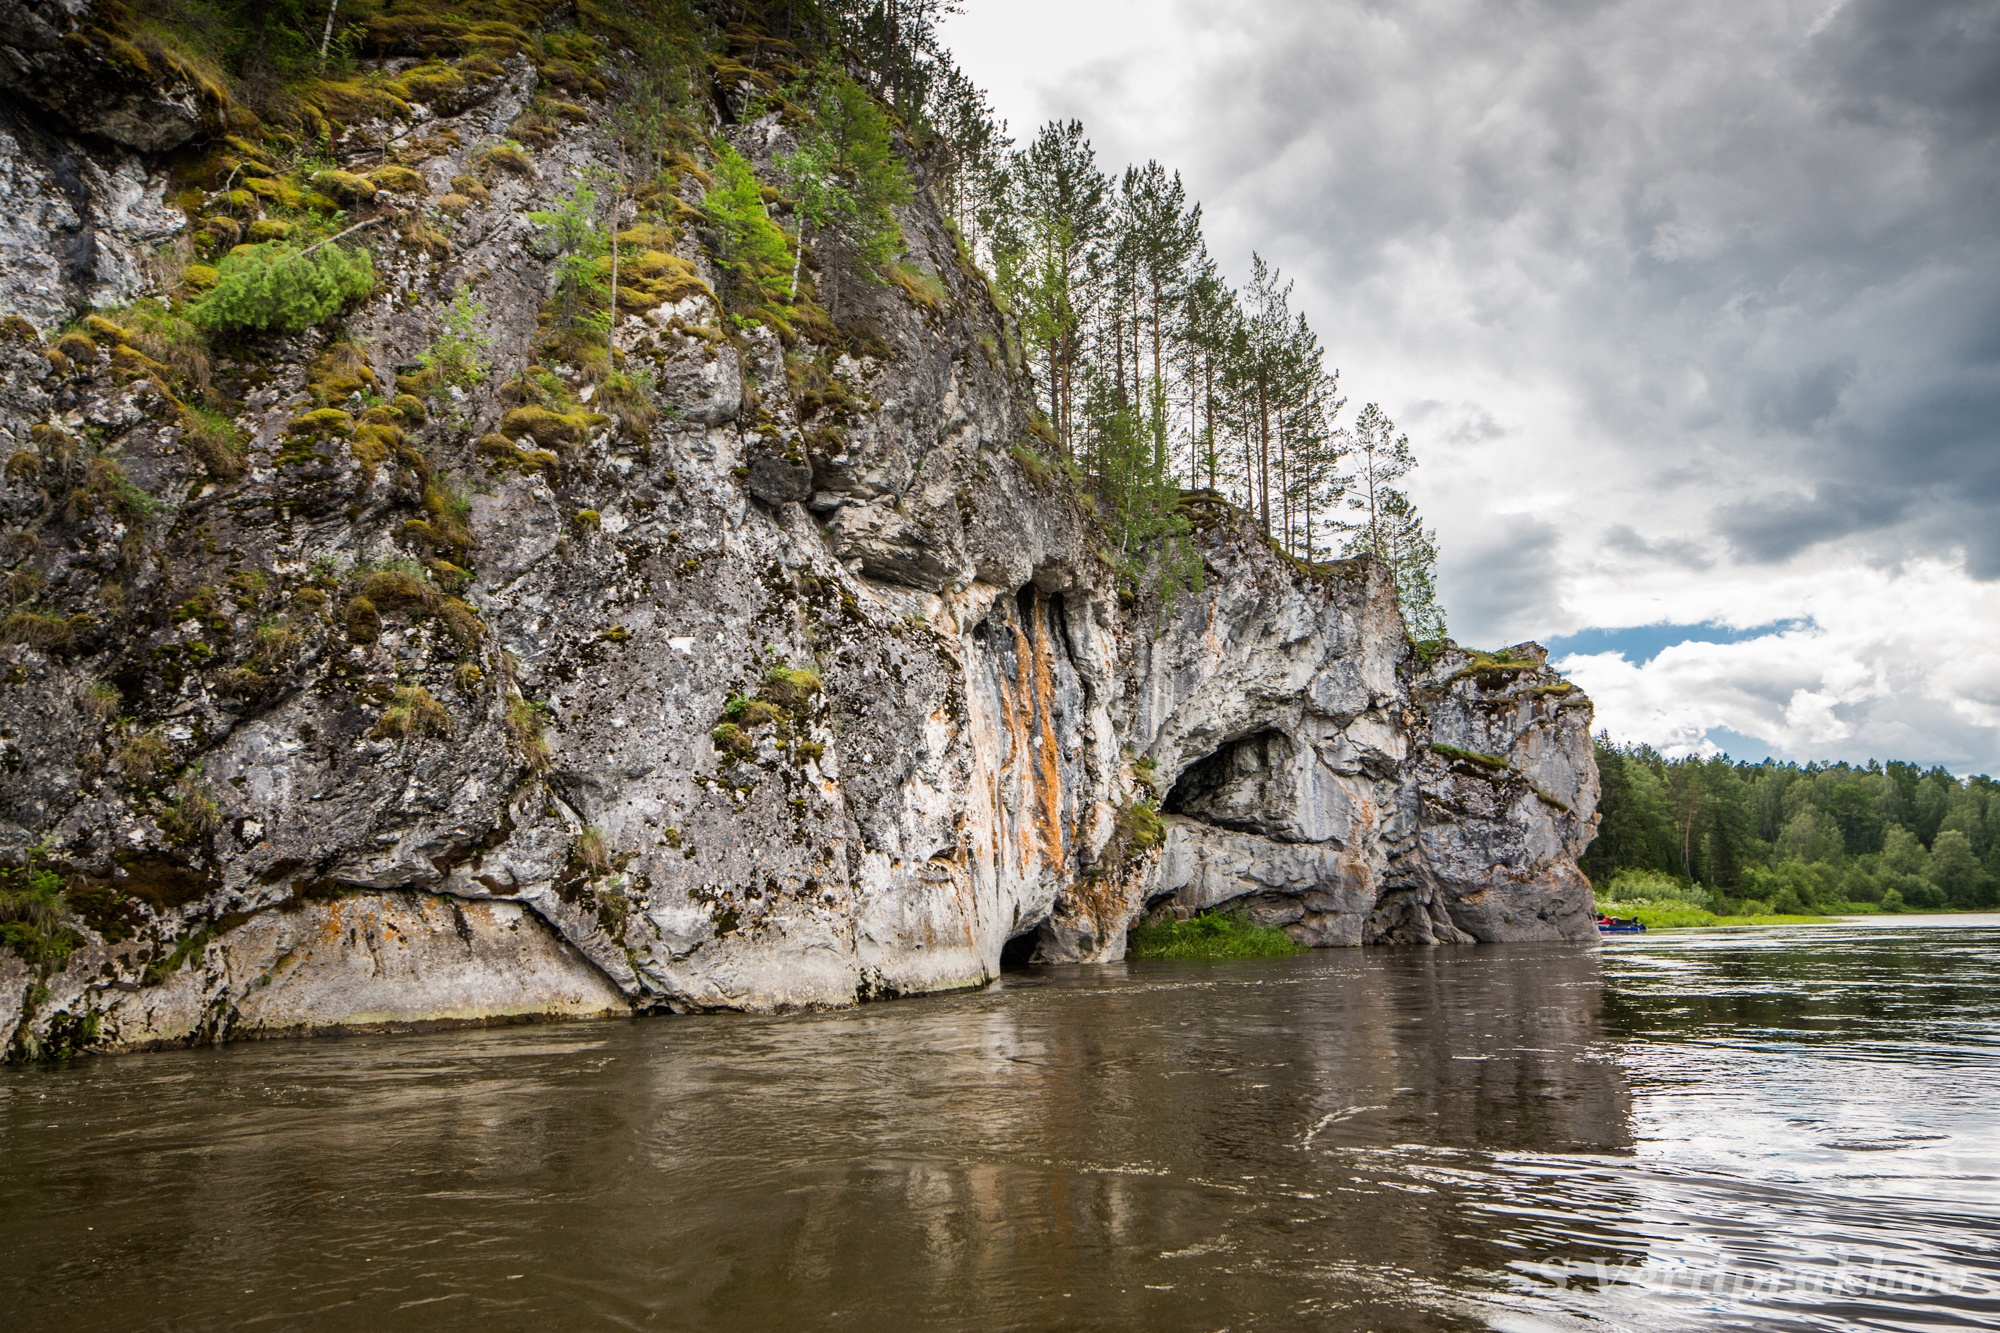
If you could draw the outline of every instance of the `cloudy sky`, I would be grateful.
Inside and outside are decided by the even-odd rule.
[[[1424,463],[1415,491],[1443,536],[1443,588],[1457,638],[1483,645],[1542,639],[1598,701],[1600,721],[1616,738],[1752,758],[1902,758],[2000,774],[2000,3],[1975,0],[971,0],[946,35],[1021,139],[1049,117],[1082,118],[1107,168],[1153,157],[1181,171],[1206,210],[1212,245],[1239,282],[1257,249],[1292,276],[1355,405],[1377,400],[1409,431]]]

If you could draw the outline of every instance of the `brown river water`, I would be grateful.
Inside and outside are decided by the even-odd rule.
[[[1638,936],[1605,945],[1323,952],[1296,959],[1027,970],[983,991],[787,1019],[723,1016],[250,1045],[0,1070],[0,1329],[47,1329],[1331,1329],[1920,1329],[2000,1327],[2000,917]]]

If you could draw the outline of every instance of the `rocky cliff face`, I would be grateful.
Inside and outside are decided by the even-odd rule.
[[[553,267],[529,219],[610,158],[587,105],[549,116],[551,69],[520,54],[461,60],[450,96],[349,114],[330,141],[343,173],[368,180],[378,290],[337,324],[185,354],[155,305],[82,313],[173,292],[156,251],[199,259],[282,217],[286,163],[238,137],[197,164],[159,151],[227,133],[230,118],[159,72],[82,101],[50,62],[87,56],[34,35],[79,21],[77,4],[0,4],[0,65],[14,98],[0,126],[0,444],[10,604],[0,651],[0,834],[18,885],[61,885],[0,956],[0,1037],[14,1056],[320,1030],[639,1012],[823,1007],[988,981],[1010,942],[1046,961],[1115,961],[1137,916],[1236,902],[1313,946],[1591,937],[1588,886],[1574,866],[1595,825],[1588,704],[1530,648],[1416,658],[1383,571],[1365,561],[1307,568],[1274,551],[1239,513],[1193,498],[1205,588],[1164,608],[1122,592],[1071,482],[1036,459],[1025,383],[985,286],[922,197],[903,217],[913,283],[846,281],[824,326],[783,331],[733,318],[698,226],[663,226],[614,337],[636,387],[617,394],[537,343]],[[493,373],[469,387],[425,382],[425,354],[458,292],[472,292]],[[722,78],[709,132],[767,170],[789,133]],[[704,173],[689,161],[665,215],[698,216]],[[494,149],[533,115],[540,147]],[[1163,843],[1133,811],[1156,800],[1168,818]],[[224,405],[223,444],[196,391]]]

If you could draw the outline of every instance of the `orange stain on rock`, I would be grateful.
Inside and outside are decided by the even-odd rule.
[[[1062,825],[1062,780],[1054,714],[1055,681],[1051,663],[1052,647],[1040,592],[1036,592],[1032,604],[1033,631],[1017,619],[1011,627],[1015,637],[1016,673],[1013,683],[1000,679],[1001,702],[1014,762],[1009,765],[1017,796],[1018,848],[1024,868],[1039,853],[1049,865],[1062,864],[1066,842]]]
[[[1042,809],[1042,828],[1046,853],[1052,864],[1063,862],[1065,841],[1061,822],[1062,784],[1058,745],[1054,723],[1055,686],[1051,664],[1052,649],[1047,618],[1042,612],[1042,597],[1038,590],[1034,598],[1035,618],[1033,642],[1033,700],[1041,743],[1039,761],[1039,793]]]

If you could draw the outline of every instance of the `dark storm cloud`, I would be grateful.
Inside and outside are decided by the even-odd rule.
[[[1507,516],[1445,548],[1440,569],[1440,586],[1451,612],[1451,633],[1464,642],[1493,644],[1517,634],[1515,627],[1525,624],[1547,624],[1560,610],[1560,593],[1555,576],[1562,566],[1558,557],[1561,532],[1557,525],[1529,516]]]
[[[1701,543],[1687,538],[1647,539],[1628,524],[1612,524],[1604,533],[1602,543],[1605,548],[1614,553],[1663,564],[1677,565],[1692,571],[1705,571],[1715,565],[1714,554]]]
[[[1809,496],[1788,496],[1731,503],[1717,508],[1713,520],[1715,529],[1729,540],[1736,552],[1758,561],[1777,562],[1838,536],[1882,528],[1900,519],[1909,505],[1902,497],[1830,482],[1819,487]]]
[[[1911,114],[1926,120],[1936,142],[1951,144],[1978,144],[1991,139],[2000,123],[2000,9],[1986,0],[1854,0],[1839,9],[1816,37],[1815,45],[1842,96],[1841,104],[1845,113],[1893,122]]]
[[[2000,577],[2000,5],[1990,0],[1757,0],[1373,4],[1352,0],[1270,0],[1183,11],[1231,44],[1232,58],[1209,66],[1200,101],[1220,108],[1199,175],[1232,185],[1210,208],[1253,216],[1267,252],[1290,258],[1316,291],[1345,295],[1335,346],[1371,336],[1370,316],[1390,320],[1417,253],[1454,273],[1472,325],[1503,330],[1522,365],[1562,375],[1625,469],[1656,469],[1699,457],[1716,480],[1699,488],[1711,530],[1739,560],[1765,563],[1846,538],[1893,542],[1912,553],[1965,552],[1976,576]]]

